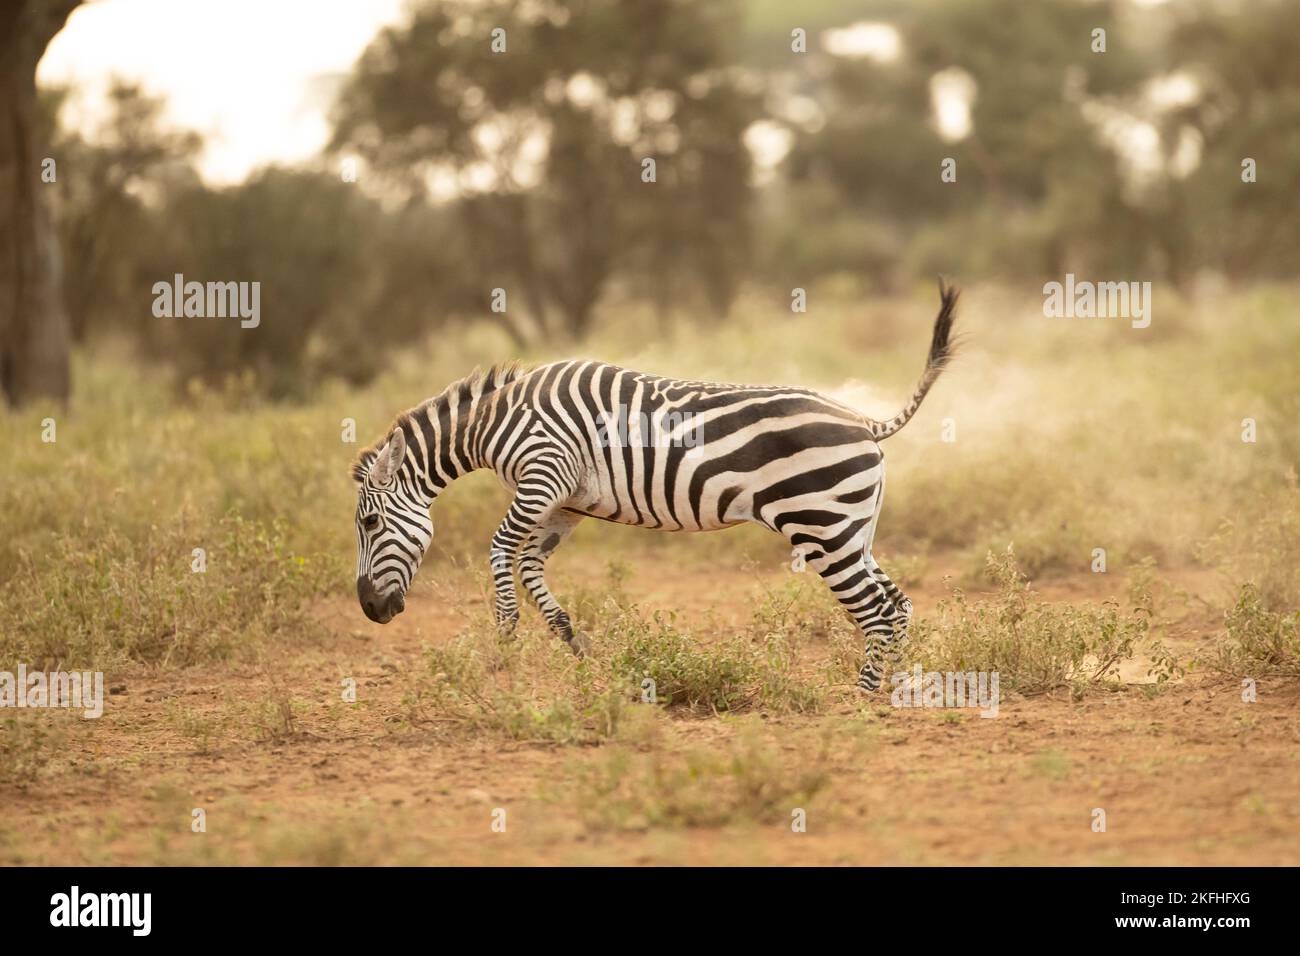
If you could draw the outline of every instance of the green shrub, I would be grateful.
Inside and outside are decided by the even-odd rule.
[[[1224,616],[1230,643],[1221,646],[1215,664],[1219,670],[1236,675],[1271,675],[1300,676],[1300,611],[1286,613],[1269,610],[1256,584],[1243,585],[1234,606]]]
[[[674,615],[655,612],[648,623],[633,613],[625,613],[610,624],[605,632],[604,646],[611,648],[608,667],[612,675],[618,675],[640,688],[647,679],[652,681],[657,700],[667,705],[681,704],[693,709],[701,706],[716,711],[730,710],[751,700],[758,666],[752,650],[733,641],[717,649],[706,646],[676,628]]]
[[[1101,684],[1113,678],[1120,663],[1132,658],[1139,643],[1148,636],[1151,609],[1145,595],[1138,594],[1130,611],[1122,611],[1117,603],[1058,605],[1039,600],[1016,566],[1014,553],[1010,549],[999,555],[989,553],[986,574],[999,585],[997,594],[990,601],[972,602],[958,589],[951,600],[941,602],[936,617],[919,619],[913,626],[910,646],[903,650],[927,670],[998,672],[1001,686],[1029,696],[1066,686],[1081,688]]]

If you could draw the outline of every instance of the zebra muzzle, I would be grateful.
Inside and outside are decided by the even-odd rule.
[[[359,602],[367,618],[377,623],[385,624],[404,610],[404,596],[399,592],[393,592],[387,595],[379,594],[371,580],[361,576],[357,581],[357,590]]]

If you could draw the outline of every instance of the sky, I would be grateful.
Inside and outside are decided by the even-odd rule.
[[[48,48],[37,70],[38,84],[73,84],[87,95],[64,116],[71,125],[93,124],[104,91],[113,75],[140,82],[150,94],[166,96],[168,119],[177,126],[197,130],[208,139],[199,172],[213,184],[240,182],[255,166],[270,161],[292,162],[313,156],[324,144],[329,134],[326,113],[336,80],[347,71],[382,26],[400,20],[405,0],[92,0],[76,10]]]

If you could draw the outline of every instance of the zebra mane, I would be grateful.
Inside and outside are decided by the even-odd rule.
[[[468,400],[487,394],[526,375],[532,368],[517,360],[506,362],[494,363],[485,370],[477,366],[465,377],[449,384],[442,392],[413,408],[399,413],[380,438],[369,446],[359,451],[350,466],[350,475],[355,482],[363,483],[380,450],[386,445],[393,432],[398,428],[410,425],[412,416],[420,412],[433,411],[457,397]]]
[[[484,370],[477,366],[464,378],[449,385],[438,398],[448,397],[457,392],[463,391],[475,397],[488,393],[516,380],[533,369],[516,359],[508,362],[494,363]]]

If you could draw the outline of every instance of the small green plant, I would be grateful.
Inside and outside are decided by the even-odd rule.
[[[1217,657],[1213,663],[1217,670],[1235,675],[1247,674],[1300,676],[1300,611],[1285,613],[1269,610],[1257,585],[1249,583],[1242,586],[1235,604],[1224,616],[1229,642],[1221,646]]]
[[[762,634],[737,634],[722,642],[704,642],[678,628],[672,615],[642,616],[634,606],[622,606],[610,598],[601,604],[605,626],[595,637],[593,654],[578,663],[546,629],[523,623],[516,638],[503,641],[487,626],[474,625],[447,644],[428,650],[426,674],[410,681],[403,695],[403,716],[413,724],[424,722],[499,733],[514,738],[569,744],[617,740],[630,712],[647,707],[673,711],[720,713],[758,707],[770,712],[816,713],[823,701],[825,687],[819,679],[808,685],[797,674],[797,638],[777,630]]]
[[[249,713],[249,718],[256,737],[259,741],[274,744],[284,743],[297,735],[296,712],[301,709],[301,704],[290,697],[283,688],[274,687],[251,706]]]
[[[226,724],[226,716],[200,712],[187,708],[174,699],[168,701],[165,710],[165,716],[168,722],[180,735],[194,744],[197,753],[206,754],[210,752],[213,741],[220,735]]]
[[[1201,545],[1199,551],[1201,559],[1231,580],[1248,582],[1254,589],[1253,603],[1271,612],[1300,611],[1300,482],[1293,468],[1287,474],[1283,490],[1260,495],[1247,503],[1246,515],[1240,521],[1224,521],[1215,534]]]
[[[1113,680],[1120,663],[1133,658],[1137,645],[1148,636],[1150,616],[1149,598],[1142,593],[1134,598],[1135,606],[1125,613],[1116,603],[1057,605],[1039,600],[1016,566],[1014,551],[1009,548],[1001,554],[988,554],[986,572],[999,589],[989,602],[970,602],[959,588],[951,600],[941,602],[937,619],[919,621],[913,625],[913,641],[905,651],[930,671],[999,671],[1002,687],[1026,695],[1041,694],[1063,686],[1079,691]]]
[[[652,681],[658,701],[666,705],[681,704],[693,709],[701,706],[716,711],[731,710],[751,700],[757,665],[753,651],[734,642],[717,650],[705,647],[675,627],[675,615],[655,612],[649,623],[633,614],[625,614],[613,623],[606,633],[607,644],[617,648],[610,656],[609,671],[639,687],[647,680]]]
[[[856,655],[851,653],[841,667],[820,668],[807,679],[800,672],[801,653],[813,642],[827,641],[837,648],[841,642],[855,638],[860,650],[861,638],[856,627],[818,579],[805,576],[765,590],[761,602],[752,615],[749,631],[751,641],[759,650],[756,672],[758,687],[757,700],[762,709],[771,712],[816,713],[823,707],[828,686],[844,683],[857,669]]]
[[[840,604],[814,574],[795,576],[779,585],[765,588],[760,602],[753,612],[749,630],[755,640],[763,640],[773,634],[781,635],[800,645],[819,640],[832,640],[838,635],[859,632]]]
[[[797,660],[797,645],[793,639],[783,634],[769,634],[765,640],[763,657],[758,669],[758,702],[762,709],[769,712],[814,713],[819,712],[824,703],[827,684],[821,680],[811,683],[801,679],[796,672]],[[839,679],[843,681],[845,675],[841,674]]]

